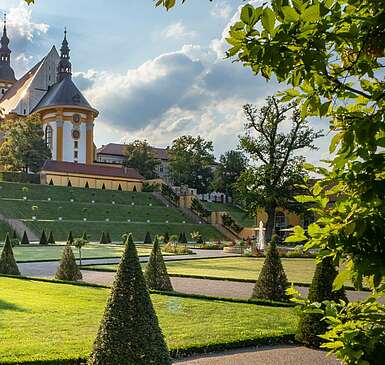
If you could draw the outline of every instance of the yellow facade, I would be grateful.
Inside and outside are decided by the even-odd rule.
[[[50,184],[56,186],[69,186],[83,188],[87,186],[90,188],[99,189],[103,189],[103,185],[105,190],[111,190],[134,191],[141,192],[143,187],[143,182],[139,180],[99,176],[69,173],[68,174],[42,171],[41,176],[41,184]]]
[[[280,212],[284,214],[286,219],[286,225],[289,226],[293,226],[300,225],[301,223],[301,216],[297,214],[281,208],[277,208],[276,213]],[[264,209],[259,209],[257,210],[256,219],[256,225],[258,226],[260,221],[262,221],[265,226],[267,222],[267,214]]]

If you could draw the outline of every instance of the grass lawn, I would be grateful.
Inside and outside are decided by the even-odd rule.
[[[0,304],[0,364],[19,363],[35,360],[69,359],[87,356],[91,348],[109,292],[108,289],[84,287],[7,278],[0,278],[1,295]],[[246,304],[152,295],[152,299],[168,344],[171,350],[250,339],[294,333],[297,319],[293,308],[269,307]]]
[[[60,259],[64,248],[63,246],[48,246],[32,245],[30,246],[17,246],[13,248],[14,254],[17,261],[26,261],[51,260]],[[116,257],[120,257],[124,249],[124,245],[110,245],[88,244],[82,248],[82,258]],[[149,256],[151,252],[151,245],[137,245],[137,248],[139,256]],[[72,247],[75,256],[78,257],[78,248]],[[169,255],[165,253],[164,255]]]
[[[246,212],[236,206],[232,204],[212,203],[208,202],[204,204],[211,210],[214,211],[218,211],[227,212],[240,224],[245,227],[252,227],[256,225],[255,218],[252,218],[247,215]]]
[[[166,262],[167,268],[169,274],[179,274],[197,276],[204,276],[216,278],[239,279],[256,280],[264,262],[264,258],[256,258],[238,257],[236,258],[228,258],[178,261]],[[315,267],[315,261],[311,259],[287,259],[283,258],[282,261],[289,281],[294,282],[307,283],[311,283]],[[116,265],[93,265],[89,267],[95,268],[116,270]]]

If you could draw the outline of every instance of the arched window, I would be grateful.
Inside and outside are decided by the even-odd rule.
[[[47,125],[45,129],[45,142],[47,146],[51,151],[52,149],[53,135],[53,131],[51,126],[49,125]]]
[[[277,212],[276,211],[275,220],[275,228],[277,233],[279,234],[279,231],[287,226],[286,218],[285,214],[281,211]]]

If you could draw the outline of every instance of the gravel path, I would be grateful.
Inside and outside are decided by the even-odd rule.
[[[196,294],[212,296],[248,299],[251,295],[254,285],[253,283],[246,283],[231,281],[213,280],[189,278],[171,277],[172,284],[175,291],[192,294]],[[83,280],[87,282],[105,285],[111,285],[114,277],[115,273],[111,272],[103,272],[82,270]],[[350,301],[358,300],[367,296],[367,292],[346,291],[346,292]],[[308,288],[304,287],[297,287],[297,289],[305,295],[307,296]]]
[[[186,365],[310,365],[337,365],[341,363],[332,357],[326,357],[326,354],[323,352],[303,347],[295,346],[276,346],[274,347],[270,347],[252,348],[240,350],[195,357],[175,362],[175,364]]]

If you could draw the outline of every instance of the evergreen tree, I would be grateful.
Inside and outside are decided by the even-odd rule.
[[[18,239],[18,238],[16,230],[13,230],[12,239]]]
[[[187,238],[185,232],[181,232],[179,236],[178,243],[185,244],[187,244],[188,243]]]
[[[88,236],[86,231],[85,230],[81,238],[86,241],[88,241]]]
[[[144,244],[151,244],[152,242],[151,236],[149,232],[147,232],[144,240]]]
[[[311,302],[318,302],[320,303],[326,300],[338,301],[341,299],[346,302],[348,301],[343,288],[337,291],[333,291],[333,283],[338,273],[331,257],[325,257],[321,262],[317,264],[316,268],[309,291],[308,298]],[[318,347],[324,342],[319,336],[327,331],[327,326],[326,322],[322,320],[323,315],[316,313],[302,313],[300,319],[296,336],[296,339],[300,342],[304,343],[305,345]]]
[[[118,269],[107,305],[105,310],[88,364],[93,365],[146,365],[150,364],[163,365],[170,365],[171,361],[168,350],[161,331],[146,285],[134,242],[130,234]]]
[[[56,242],[52,231],[51,230],[49,234],[48,241],[46,241],[50,244],[55,244],[55,242]]]
[[[82,279],[82,275],[77,264],[76,265],[76,260],[72,250],[71,246],[67,245],[64,248],[61,260],[57,271],[55,277],[58,280],[73,281],[77,281]]]
[[[24,231],[21,242],[22,245],[26,245],[30,244],[28,236],[26,231],[24,229]]]
[[[169,243],[170,239],[169,233],[167,231],[164,235],[163,239],[164,243],[165,244]]]
[[[278,237],[274,234],[268,248],[266,257],[257,281],[254,288],[252,298],[258,298],[279,301],[286,301],[289,299],[285,292],[289,285],[287,278],[280,259],[276,245]]]
[[[108,233],[107,231],[106,236],[107,243],[112,243],[112,241],[109,231]]]
[[[107,240],[105,232],[103,231],[101,235],[100,242],[100,244],[106,244],[107,242]]]
[[[73,234],[71,230],[68,235],[67,242],[68,245],[72,245],[74,241]]]
[[[40,239],[39,244],[42,245],[48,245],[48,241],[46,235],[45,230],[43,229]]]
[[[147,265],[144,274],[147,285],[148,288],[153,290],[168,291],[172,291],[173,289],[167,270],[161,251],[160,245],[157,237],[156,236],[154,243],[152,251]]]
[[[0,258],[0,274],[11,275],[20,275],[20,272],[17,265],[16,261],[14,257],[13,251],[10,239],[8,233],[7,233],[3,249]]]

